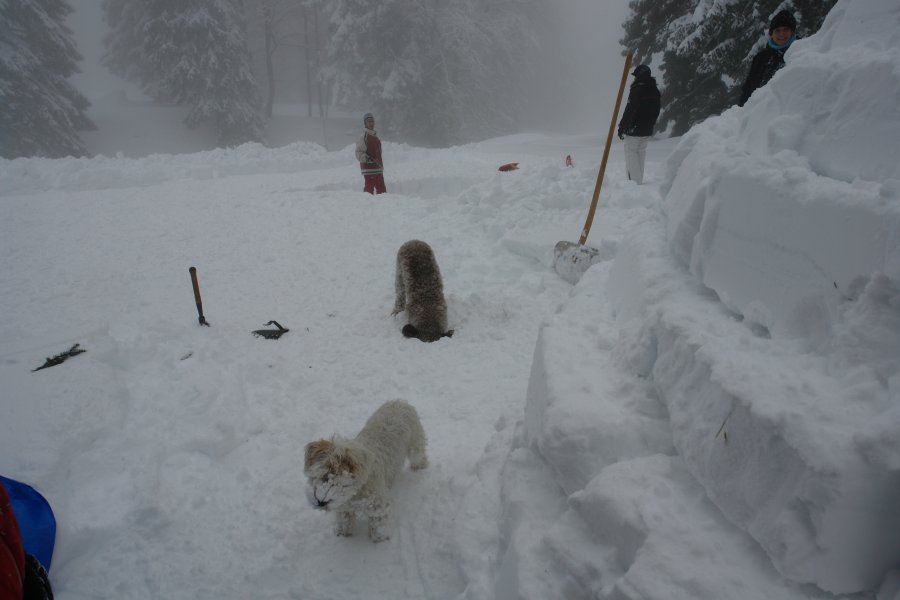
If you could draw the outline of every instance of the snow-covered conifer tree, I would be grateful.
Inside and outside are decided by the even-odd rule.
[[[64,19],[72,10],[67,0],[0,0],[0,126],[0,157],[11,158],[26,156],[63,157],[68,155],[79,156],[88,154],[77,132],[96,127],[84,113],[90,103],[66,79],[78,71],[77,61],[81,59]]]
[[[633,14],[624,25],[625,36],[620,42],[625,48],[635,50],[637,62],[647,62],[660,56],[662,60],[655,70],[662,75],[663,102],[659,128],[669,127],[672,135],[681,135],[694,124],[721,112],[736,103],[751,60],[767,41],[768,22],[775,13],[783,9],[793,10],[799,22],[798,35],[809,35],[818,30],[836,0],[635,0],[630,5]]]
[[[374,111],[388,134],[416,143],[443,145],[504,133],[510,130],[524,99],[521,81],[529,65],[522,58],[534,40],[527,11],[532,2],[498,5],[487,0],[385,0],[375,3],[364,0],[333,0],[324,3],[323,10],[330,11],[331,31],[326,71],[338,102],[347,107]]]
[[[249,52],[247,48],[244,15],[241,0],[105,0],[104,7],[112,32],[108,38],[104,61],[115,72],[139,83],[145,92],[159,100],[189,107],[186,123],[191,127],[207,121],[215,124],[219,145],[231,146],[250,141],[260,141],[265,137],[257,84],[251,70]]]

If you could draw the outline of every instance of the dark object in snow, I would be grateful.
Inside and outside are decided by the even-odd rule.
[[[202,304],[196,272],[196,268],[192,266],[189,268],[195,300],[196,306],[198,312],[200,325],[209,327],[210,325],[206,320],[203,314]]]
[[[265,324],[267,326],[274,325],[278,327],[278,329],[261,330],[256,330],[252,332],[254,335],[268,339],[278,339],[285,333],[289,331],[289,329],[283,327],[276,321],[272,320]]]
[[[516,170],[518,170],[518,164],[520,163],[515,162],[513,163],[508,163],[503,165],[499,167],[498,171],[502,172],[506,172]]]
[[[23,549],[26,555],[32,556],[46,569],[50,569],[56,536],[56,520],[51,507],[47,499],[31,486],[23,482],[11,479],[0,474],[0,488],[4,489],[10,503],[14,517],[17,523]],[[0,523],[4,522],[4,517],[0,514]],[[0,539],[0,545],[4,540]]]
[[[51,358],[48,357],[43,365],[37,368],[32,370],[32,372],[61,364],[69,358],[85,352],[87,351],[79,348],[80,344],[76,343],[67,351],[59,354]]]

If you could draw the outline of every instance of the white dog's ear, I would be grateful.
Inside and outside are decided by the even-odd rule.
[[[328,440],[321,439],[305,445],[305,469],[308,469],[320,461],[329,454],[334,444]]]
[[[356,449],[344,448],[335,453],[335,458],[340,471],[355,476],[359,474],[361,470],[361,461],[364,460],[361,449]]]

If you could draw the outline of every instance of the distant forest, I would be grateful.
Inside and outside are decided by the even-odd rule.
[[[530,58],[542,53],[542,25],[553,16],[542,0],[250,0],[102,0],[107,29],[103,62],[112,72],[136,84],[157,102],[187,107],[186,126],[212,123],[222,148],[251,141],[264,142],[265,123],[276,101],[308,104],[309,116],[327,117],[330,106],[377,112],[380,128],[393,138],[428,146],[449,146],[517,131],[535,79]],[[733,105],[752,55],[765,43],[768,20],[782,7],[795,10],[803,37],[816,32],[836,0],[631,0],[621,45],[636,52],[636,63],[650,64],[664,91],[663,110],[658,129],[679,136],[696,123]],[[3,158],[80,156],[88,154],[77,132],[95,127],[86,115],[88,100],[68,82],[81,58],[65,22],[72,9],[69,0],[22,0],[0,3],[0,154]]]

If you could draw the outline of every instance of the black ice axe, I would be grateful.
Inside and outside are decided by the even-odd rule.
[[[572,284],[577,283],[583,273],[594,263],[604,259],[603,255],[599,250],[584,245],[590,232],[607,164],[611,144],[614,133],[623,94],[633,57],[633,52],[628,52],[626,58],[615,106],[606,141],[603,155],[588,215],[579,240],[577,244],[566,241],[561,241],[556,244],[554,252],[555,256],[554,268],[561,277]]]
[[[197,277],[196,268],[192,266],[189,268],[193,289],[196,305],[199,317],[199,323],[200,325],[209,327],[210,325],[206,320],[203,313],[202,303],[200,294],[198,281]]]
[[[265,326],[275,325],[278,329],[264,329],[256,330],[252,332],[253,335],[267,339],[279,339],[282,335],[290,330],[284,327],[276,321],[272,320],[265,324]]]

